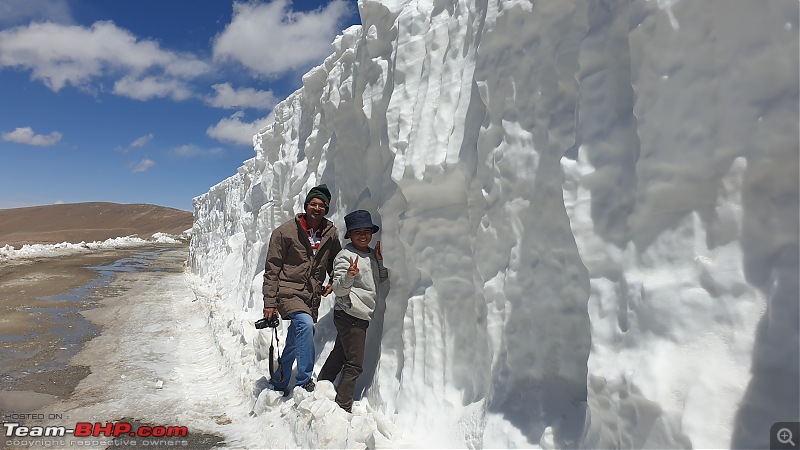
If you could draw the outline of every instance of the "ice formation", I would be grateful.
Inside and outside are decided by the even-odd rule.
[[[798,1],[729,0],[677,1],[621,0],[359,0],[362,25],[349,28],[335,40],[333,54],[303,77],[303,86],[274,109],[275,121],[254,137],[255,155],[235,174],[196,199],[189,263],[212,301],[212,324],[228,368],[241,377],[234,383],[256,401],[255,413],[280,414],[300,446],[553,447],[765,447],[772,422],[798,420],[799,315],[798,305]],[[328,397],[288,404],[264,389],[269,339],[251,328],[262,307],[260,285],[270,231],[300,211],[307,190],[324,181],[335,195],[329,216],[341,229],[346,212],[367,208],[379,222],[384,256],[392,274],[383,308],[369,329],[366,369],[360,380],[361,401],[345,435],[334,433],[325,421],[341,420]],[[324,299],[316,334],[318,370],[332,346],[331,298]]]

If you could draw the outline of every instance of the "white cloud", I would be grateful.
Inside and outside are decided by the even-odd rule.
[[[151,132],[150,134],[143,136],[140,137],[133,141],[130,145],[131,148],[136,148],[141,147],[149,143],[154,137],[154,136]]]
[[[142,136],[136,139],[127,146],[119,146],[114,150],[120,153],[128,153],[131,149],[138,148],[142,147],[148,144],[155,137],[151,132],[150,134]]]
[[[113,92],[118,95],[144,101],[154,98],[171,98],[176,101],[185,100],[191,96],[191,91],[182,80],[160,77],[150,77],[138,78],[127,76],[115,82]]]
[[[38,146],[50,146],[55,144],[61,140],[62,136],[61,132],[53,132],[48,135],[39,135],[35,134],[31,127],[25,127],[23,128],[16,128],[13,132],[2,133],[2,139],[6,141]]]
[[[68,4],[66,0],[2,0],[0,3],[0,25],[6,26],[33,21],[44,21],[60,23],[70,23],[73,21],[71,12]]]
[[[147,159],[143,159],[143,160],[133,166],[131,170],[133,173],[137,173],[144,172],[155,166],[155,162],[153,160]]]
[[[96,22],[90,28],[52,23],[36,23],[0,31],[0,67],[12,67],[30,70],[32,79],[40,80],[52,90],[57,91],[67,85],[85,87],[92,80],[99,77],[121,73],[127,74],[126,81],[119,89],[119,94],[135,97],[169,96],[173,98],[185,98],[187,94],[179,80],[198,76],[209,71],[207,64],[191,55],[162,50],[156,41],[139,39],[127,30],[117,27],[113,22]]]
[[[271,91],[262,91],[251,88],[235,89],[228,83],[212,85],[215,91],[215,96],[208,99],[207,103],[214,107],[223,108],[237,108],[272,109],[276,103],[276,98]]]
[[[68,86],[92,92],[103,91],[105,82],[113,85],[113,94],[144,101],[156,98],[166,98],[179,101],[194,97],[191,82],[213,71],[211,64],[195,55],[166,49],[156,40],[139,37],[109,21],[99,21],[89,26],[74,25],[68,0],[0,0],[0,24],[12,24],[33,20],[38,21],[0,30],[0,69],[11,68],[29,72],[32,80],[40,81],[56,92]],[[347,0],[333,0],[325,6],[311,12],[295,12],[289,0],[276,0],[270,3],[253,0],[248,2],[234,2],[232,20],[213,41],[213,58],[216,63],[238,62],[260,75],[275,76],[320,62],[331,53],[331,42],[340,31],[344,19],[352,10]],[[273,108],[277,100],[272,92],[246,87],[236,89],[227,83],[213,85],[214,93],[205,100],[207,104],[217,108],[258,109],[267,110]]]
[[[314,62],[319,62],[332,52],[331,43],[340,30],[343,19],[349,12],[348,3],[344,0],[334,0],[325,7],[312,12],[296,12],[290,9],[290,0],[276,0],[268,4],[254,3],[234,3],[234,12],[231,22],[222,33],[215,38],[213,45],[214,59],[218,61],[236,61],[262,75],[273,76],[308,65]]]
[[[251,123],[244,122],[241,120],[244,114],[243,112],[239,111],[228,117],[221,120],[216,124],[207,129],[207,135],[219,141],[248,146],[253,146],[253,137],[256,133],[270,122],[274,116],[271,112],[268,116],[257,120]]]
[[[175,154],[182,157],[214,156],[224,153],[224,149],[220,148],[203,149],[193,144],[187,144],[179,147],[174,150]]]

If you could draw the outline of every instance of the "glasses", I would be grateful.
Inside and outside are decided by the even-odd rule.
[[[307,204],[309,208],[323,209],[327,208],[327,204],[323,203],[315,202],[311,202]]]

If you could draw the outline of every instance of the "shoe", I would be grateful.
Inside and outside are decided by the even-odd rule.
[[[274,384],[271,384],[272,389],[277,392],[281,392],[283,397],[288,397],[290,393],[288,386],[286,387],[281,387]]]
[[[315,384],[313,380],[310,380],[309,382],[302,386],[302,388],[309,392],[313,392],[315,389]]]

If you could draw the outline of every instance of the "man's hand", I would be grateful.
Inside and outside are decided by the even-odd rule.
[[[333,291],[333,286],[332,284],[328,284],[325,288],[322,294],[322,296],[326,296],[330,295]]]
[[[273,316],[277,314],[277,308],[271,307],[265,307],[263,308],[263,312],[264,318],[268,319]]]
[[[381,245],[379,240],[376,244],[374,251],[375,251],[375,256],[378,261],[382,261],[383,259],[381,249]]]
[[[350,261],[350,265],[347,271],[347,273],[350,277],[354,277],[359,273],[358,262],[358,256],[356,256],[355,259],[348,257],[349,261]]]

